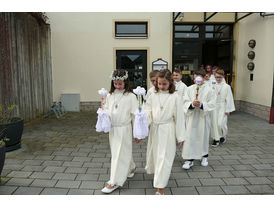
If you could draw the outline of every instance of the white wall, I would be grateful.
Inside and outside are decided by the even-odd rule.
[[[239,38],[237,42],[238,44],[238,51],[236,54],[238,58],[236,74],[236,100],[241,100],[270,107],[272,98],[273,75],[274,67],[274,16],[268,17],[260,17],[259,14],[252,14],[239,22]],[[255,69],[251,72],[247,69],[247,65],[250,60],[248,59],[247,55],[250,50],[252,50],[248,45],[250,39],[256,39],[256,46],[253,50],[255,53],[255,58],[253,61],[255,65]],[[250,73],[254,73],[254,81],[249,81]]]
[[[54,101],[60,100],[60,93],[80,93],[81,101],[99,101],[99,97],[97,90],[103,87],[109,89],[110,87],[110,81],[109,77],[112,70],[115,69],[115,61],[114,48],[148,48],[148,74],[151,70],[151,62],[160,57],[171,63],[171,13],[96,13],[92,13],[47,13],[51,24],[53,73],[53,94]],[[149,39],[115,39],[113,36],[113,20],[149,20]]]

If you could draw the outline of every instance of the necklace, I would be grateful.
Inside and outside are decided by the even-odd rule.
[[[161,102],[160,94],[159,92],[158,96],[160,107],[161,112],[162,111],[167,101],[170,96],[169,94],[168,96],[163,103],[162,105]]]
[[[118,109],[118,106],[120,102],[123,98],[124,97],[123,92],[121,95],[115,94],[114,93],[114,108],[117,109]],[[118,96],[117,101],[116,99],[115,95],[116,96]]]

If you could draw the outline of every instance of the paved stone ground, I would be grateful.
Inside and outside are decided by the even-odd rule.
[[[110,152],[107,134],[96,133],[94,127],[96,120],[96,113],[88,112],[70,113],[58,121],[53,117],[43,120],[35,121],[25,125],[22,141],[22,149],[8,153],[2,175],[0,189],[0,194],[27,195],[39,194],[44,195],[102,195],[100,189],[104,186],[109,177],[110,169]],[[183,195],[193,195],[256,194],[274,194],[274,125],[270,125],[265,121],[244,113],[235,112],[229,119],[230,134],[226,143],[216,148],[210,148],[209,167],[201,167],[199,161],[195,161],[195,166],[188,171],[181,169],[182,161],[178,147],[169,183],[164,194]],[[134,159],[138,167],[136,174],[133,178],[127,181],[123,187],[112,194],[116,195],[150,195],[155,193],[153,186],[153,176],[146,174],[144,168],[145,164],[146,142],[138,144],[134,142],[133,151]]]

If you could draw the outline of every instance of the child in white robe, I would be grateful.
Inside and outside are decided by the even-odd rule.
[[[204,78],[204,83],[207,85],[211,85],[210,76],[211,78],[211,73],[206,71],[206,74]]]
[[[167,186],[176,152],[176,139],[181,145],[183,141],[185,132],[183,125],[184,125],[183,118],[181,118],[183,112],[183,108],[178,95],[175,91],[175,87],[173,83],[171,72],[167,69],[160,71],[157,78],[157,83],[155,87],[155,93],[151,94],[147,100],[144,110],[146,113],[150,124],[150,128],[147,149],[146,164],[145,168],[148,174],[154,174],[153,186],[158,189],[155,194],[160,195],[164,194],[164,188]]]
[[[158,70],[154,70],[149,73],[150,81],[152,85],[152,87],[148,90],[146,95],[146,99],[153,93],[155,92],[155,88],[157,76],[159,72]]]
[[[204,76],[206,74],[204,70],[194,71],[195,84],[189,87],[184,97],[184,106],[186,126],[186,137],[183,146],[182,157],[186,160],[182,168],[188,169],[194,165],[194,159],[198,159],[201,160],[201,166],[207,166],[208,162],[207,157],[208,157],[209,139],[210,125],[211,127],[210,116],[210,112],[214,110],[215,106],[216,99],[216,95],[212,89],[208,86],[203,83]]]
[[[127,177],[133,177],[136,167],[132,157],[132,121],[134,118],[134,113],[138,107],[138,102],[136,96],[132,93],[130,88],[130,84],[127,71],[123,70],[115,70],[111,77],[111,88],[109,93],[106,98],[104,109],[109,111],[109,114],[111,122],[111,129],[109,133],[109,138],[111,153],[111,166],[110,179],[108,182],[106,187],[102,189],[102,193],[110,193],[119,187],[122,186],[127,179]]]
[[[216,72],[215,76],[217,83],[216,89],[217,95],[216,110],[217,114],[217,118],[218,134],[221,138],[220,139],[220,143],[224,143],[226,140],[227,135],[228,131],[227,122],[227,118],[230,114],[231,112],[235,111],[235,107],[232,93],[230,85],[227,84],[223,81],[224,77],[224,72],[222,69],[218,69]]]
[[[210,112],[211,127],[210,130],[210,136],[213,140],[212,146],[215,147],[217,147],[219,144],[220,136],[218,134],[217,120],[217,116],[216,107],[214,110]],[[210,79],[212,75],[211,75],[210,71],[206,71],[206,75],[204,79],[204,84],[208,86],[213,89],[217,96],[216,90],[216,86],[215,77],[213,82]]]
[[[176,90],[180,97],[182,97],[183,100],[183,97],[186,91],[187,87],[181,80],[182,76],[181,70],[177,68],[175,68],[173,72],[173,75],[172,75],[174,82]]]
[[[210,80],[212,84],[216,84],[216,78],[215,80],[216,71],[221,68],[217,66],[214,66],[212,69],[212,75],[210,76]],[[226,82],[224,77],[222,80],[222,82]]]

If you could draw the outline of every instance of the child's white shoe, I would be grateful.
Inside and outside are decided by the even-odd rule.
[[[208,162],[207,157],[203,157],[201,161],[201,166],[205,166],[204,167],[208,166]]]
[[[161,193],[157,191],[155,194],[155,195],[164,195],[164,193],[162,194]]]
[[[132,170],[131,170],[127,177],[130,178],[132,178],[135,174],[135,172],[136,168]]]
[[[111,193],[119,187],[120,186],[116,185],[111,188],[107,188],[107,186],[105,187],[101,190],[102,192],[107,194]]]
[[[184,169],[190,169],[194,164],[194,162],[192,161],[185,161],[184,165],[181,167]]]

